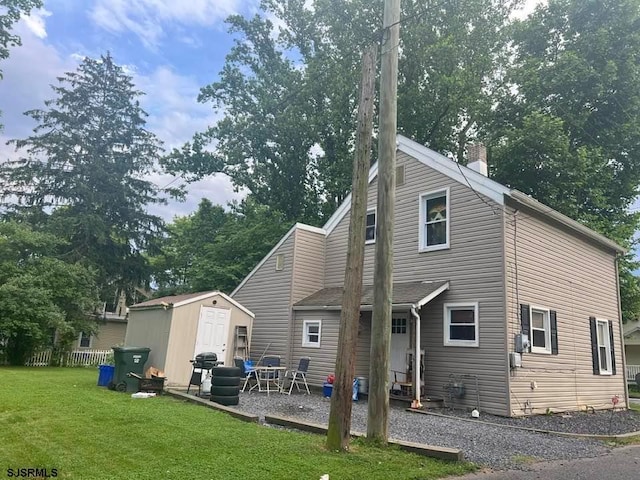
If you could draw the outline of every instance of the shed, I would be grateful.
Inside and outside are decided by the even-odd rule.
[[[218,291],[211,291],[156,298],[131,306],[125,339],[125,345],[150,347],[151,351],[147,365],[152,365],[164,371],[167,377],[167,385],[183,386],[188,384],[192,365],[188,362],[201,352],[216,352],[219,361],[223,361],[225,365],[232,365],[234,356],[248,357],[254,316],[252,312],[233,299]]]

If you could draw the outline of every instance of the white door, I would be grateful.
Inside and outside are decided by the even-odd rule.
[[[404,314],[393,313],[392,316],[390,356],[389,389],[394,388],[399,389],[399,385],[394,385],[394,381],[403,382],[410,382],[411,380],[406,377],[407,368],[406,357],[407,350],[409,349],[410,343],[408,315]]]
[[[203,352],[215,352],[219,361],[224,361],[226,357],[226,353],[230,318],[230,310],[202,306],[201,308],[195,346],[194,356]]]

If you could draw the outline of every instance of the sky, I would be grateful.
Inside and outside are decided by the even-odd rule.
[[[4,77],[0,82],[0,108],[4,130],[0,132],[0,161],[17,157],[14,147],[6,145],[7,140],[27,137],[36,124],[22,112],[44,106],[44,101],[54,97],[51,87],[64,72],[73,71],[85,56],[96,58],[109,51],[117,64],[124,66],[138,89],[146,93],[140,102],[149,115],[147,127],[163,141],[165,149],[179,147],[196,133],[215,123],[218,117],[210,105],[197,103],[200,88],[215,81],[234,42],[224,21],[231,14],[254,15],[258,10],[259,0],[44,0],[44,6],[16,24],[14,31],[21,36],[23,45],[12,49],[9,58],[0,64]],[[150,211],[169,221],[176,215],[187,215],[195,210],[201,198],[206,197],[216,204],[226,205],[229,201],[242,198],[243,192],[236,192],[228,178],[222,173],[190,185],[185,202],[173,201],[162,207],[151,207]],[[168,185],[175,177],[155,173],[149,178],[160,187]],[[537,0],[528,0],[523,12],[530,12]]]

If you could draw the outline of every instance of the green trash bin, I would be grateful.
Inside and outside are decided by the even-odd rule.
[[[114,354],[115,371],[111,382],[109,388],[124,392],[138,392],[138,379],[127,375],[131,372],[140,376],[144,376],[144,367],[148,359],[150,348],[146,347],[112,347]]]

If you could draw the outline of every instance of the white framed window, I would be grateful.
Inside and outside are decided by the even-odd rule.
[[[302,346],[305,347],[316,348],[320,348],[321,340],[321,320],[303,320],[303,329]]]
[[[81,348],[89,348],[91,347],[91,343],[92,337],[91,335],[84,332],[81,332],[78,339],[78,346]]]
[[[367,210],[366,218],[365,239],[365,244],[370,244],[375,243],[376,227],[376,209]]]
[[[276,271],[280,271],[284,270],[284,262],[285,258],[284,254],[277,254],[276,257],[276,264],[275,269]]]
[[[450,245],[450,188],[440,190],[421,194],[419,198],[420,205],[419,206],[420,213],[419,226],[419,252],[448,249]]]
[[[613,375],[611,345],[610,341],[611,337],[609,329],[609,322],[605,320],[596,319],[597,333],[597,343],[598,351],[599,373],[602,375]]]
[[[478,302],[470,302],[466,303],[444,303],[444,346],[458,346],[479,347],[479,317],[478,313],[479,309]]]
[[[539,353],[552,354],[551,337],[550,310],[546,308],[534,306],[530,306],[530,333],[531,353]]]

